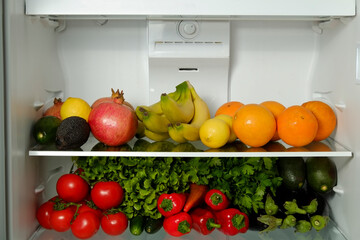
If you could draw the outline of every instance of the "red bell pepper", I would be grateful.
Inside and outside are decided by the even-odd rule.
[[[237,234],[240,233],[244,233],[248,230],[249,226],[249,220],[247,215],[239,210],[234,208],[230,208],[223,210],[215,212],[214,212],[216,217],[217,223],[218,223],[222,226],[218,230],[222,232],[226,235],[232,236]]]
[[[188,213],[184,212],[180,212],[180,213],[165,218],[163,223],[163,227],[164,229],[169,235],[177,237],[187,234],[191,231],[192,227],[192,221],[191,217]]]
[[[162,194],[158,199],[157,203],[157,207],[159,211],[163,216],[168,217],[175,214],[181,212],[185,204],[186,200],[186,195],[182,193],[173,193],[171,194]]]
[[[214,214],[209,210],[201,208],[197,208],[190,213],[193,223],[193,229],[200,233],[204,235],[208,235],[209,234],[215,230],[215,228],[220,228],[221,226],[222,225],[216,223]]]
[[[217,211],[220,210],[226,209],[230,204],[230,202],[226,195],[221,191],[217,189],[212,189],[206,193],[205,198],[205,203],[212,209]]]

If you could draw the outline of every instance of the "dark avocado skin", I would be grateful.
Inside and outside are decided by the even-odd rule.
[[[33,135],[37,143],[42,144],[50,144],[55,142],[57,128],[60,126],[61,122],[62,121],[58,118],[53,116],[46,116],[41,118],[35,123],[33,131]]]
[[[57,148],[60,150],[76,149],[81,147],[88,139],[90,134],[90,127],[86,120],[80,117],[73,116],[68,118],[64,119],[58,128],[56,134],[56,138],[55,143]]]
[[[307,181],[309,185],[315,192],[322,193],[330,193],[337,182],[337,169],[335,164],[330,158],[326,157],[312,157],[307,159],[306,163],[307,177]]]
[[[278,159],[278,166],[279,176],[282,177],[283,181],[283,185],[288,189],[294,191],[300,190],[303,186],[305,184],[306,178],[306,165],[304,159],[300,157],[283,157]]]

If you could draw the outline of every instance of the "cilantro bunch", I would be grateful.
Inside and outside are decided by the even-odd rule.
[[[99,181],[114,181],[119,182],[124,189],[125,193],[125,198],[119,209],[131,218],[137,215],[148,216],[155,218],[160,218],[161,216],[157,209],[157,199],[162,193],[185,192],[189,189],[189,183],[205,184],[212,188],[216,188],[222,190],[229,197],[233,204],[246,213],[264,208],[263,199],[266,191],[271,191],[274,193],[276,189],[281,183],[281,179],[278,175],[275,164],[276,158],[202,158],[198,157],[192,158],[168,157],[74,157],[73,160],[76,166],[83,169],[85,177],[92,186]]]

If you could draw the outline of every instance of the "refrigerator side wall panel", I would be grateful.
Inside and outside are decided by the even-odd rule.
[[[7,159],[7,180],[8,191],[7,198],[9,239],[29,239],[38,226],[35,216],[36,210],[42,200],[41,194],[36,194],[35,189],[40,183],[41,176],[46,174],[39,172],[39,159],[28,157],[29,146],[33,145],[31,134],[33,123],[41,116],[42,110],[36,111],[34,106],[45,102],[49,96],[47,90],[57,89],[61,91],[63,82],[59,69],[59,64],[56,51],[56,42],[54,30],[45,22],[41,23],[37,20],[24,16],[24,2],[20,0],[15,1],[11,0],[5,2],[5,34],[6,56],[6,110],[7,130],[6,148],[8,154]]]

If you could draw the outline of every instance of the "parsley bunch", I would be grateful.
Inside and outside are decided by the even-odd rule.
[[[222,190],[230,199],[234,205],[244,212],[248,213],[253,210],[256,212],[264,207],[263,200],[266,191],[272,191],[274,194],[276,189],[281,183],[281,179],[278,175],[275,163],[276,158],[258,158],[254,157],[246,158],[201,158],[197,157],[193,158],[167,157],[74,157],[73,160],[76,166],[84,170],[84,175],[88,182],[92,185],[99,181],[114,181],[119,182],[124,189],[125,193],[125,198],[119,209],[124,212],[130,219],[137,215],[149,216],[153,218],[160,218],[161,216],[157,209],[157,199],[162,193],[185,192],[189,189],[189,183],[205,184],[212,188],[216,188]]]

